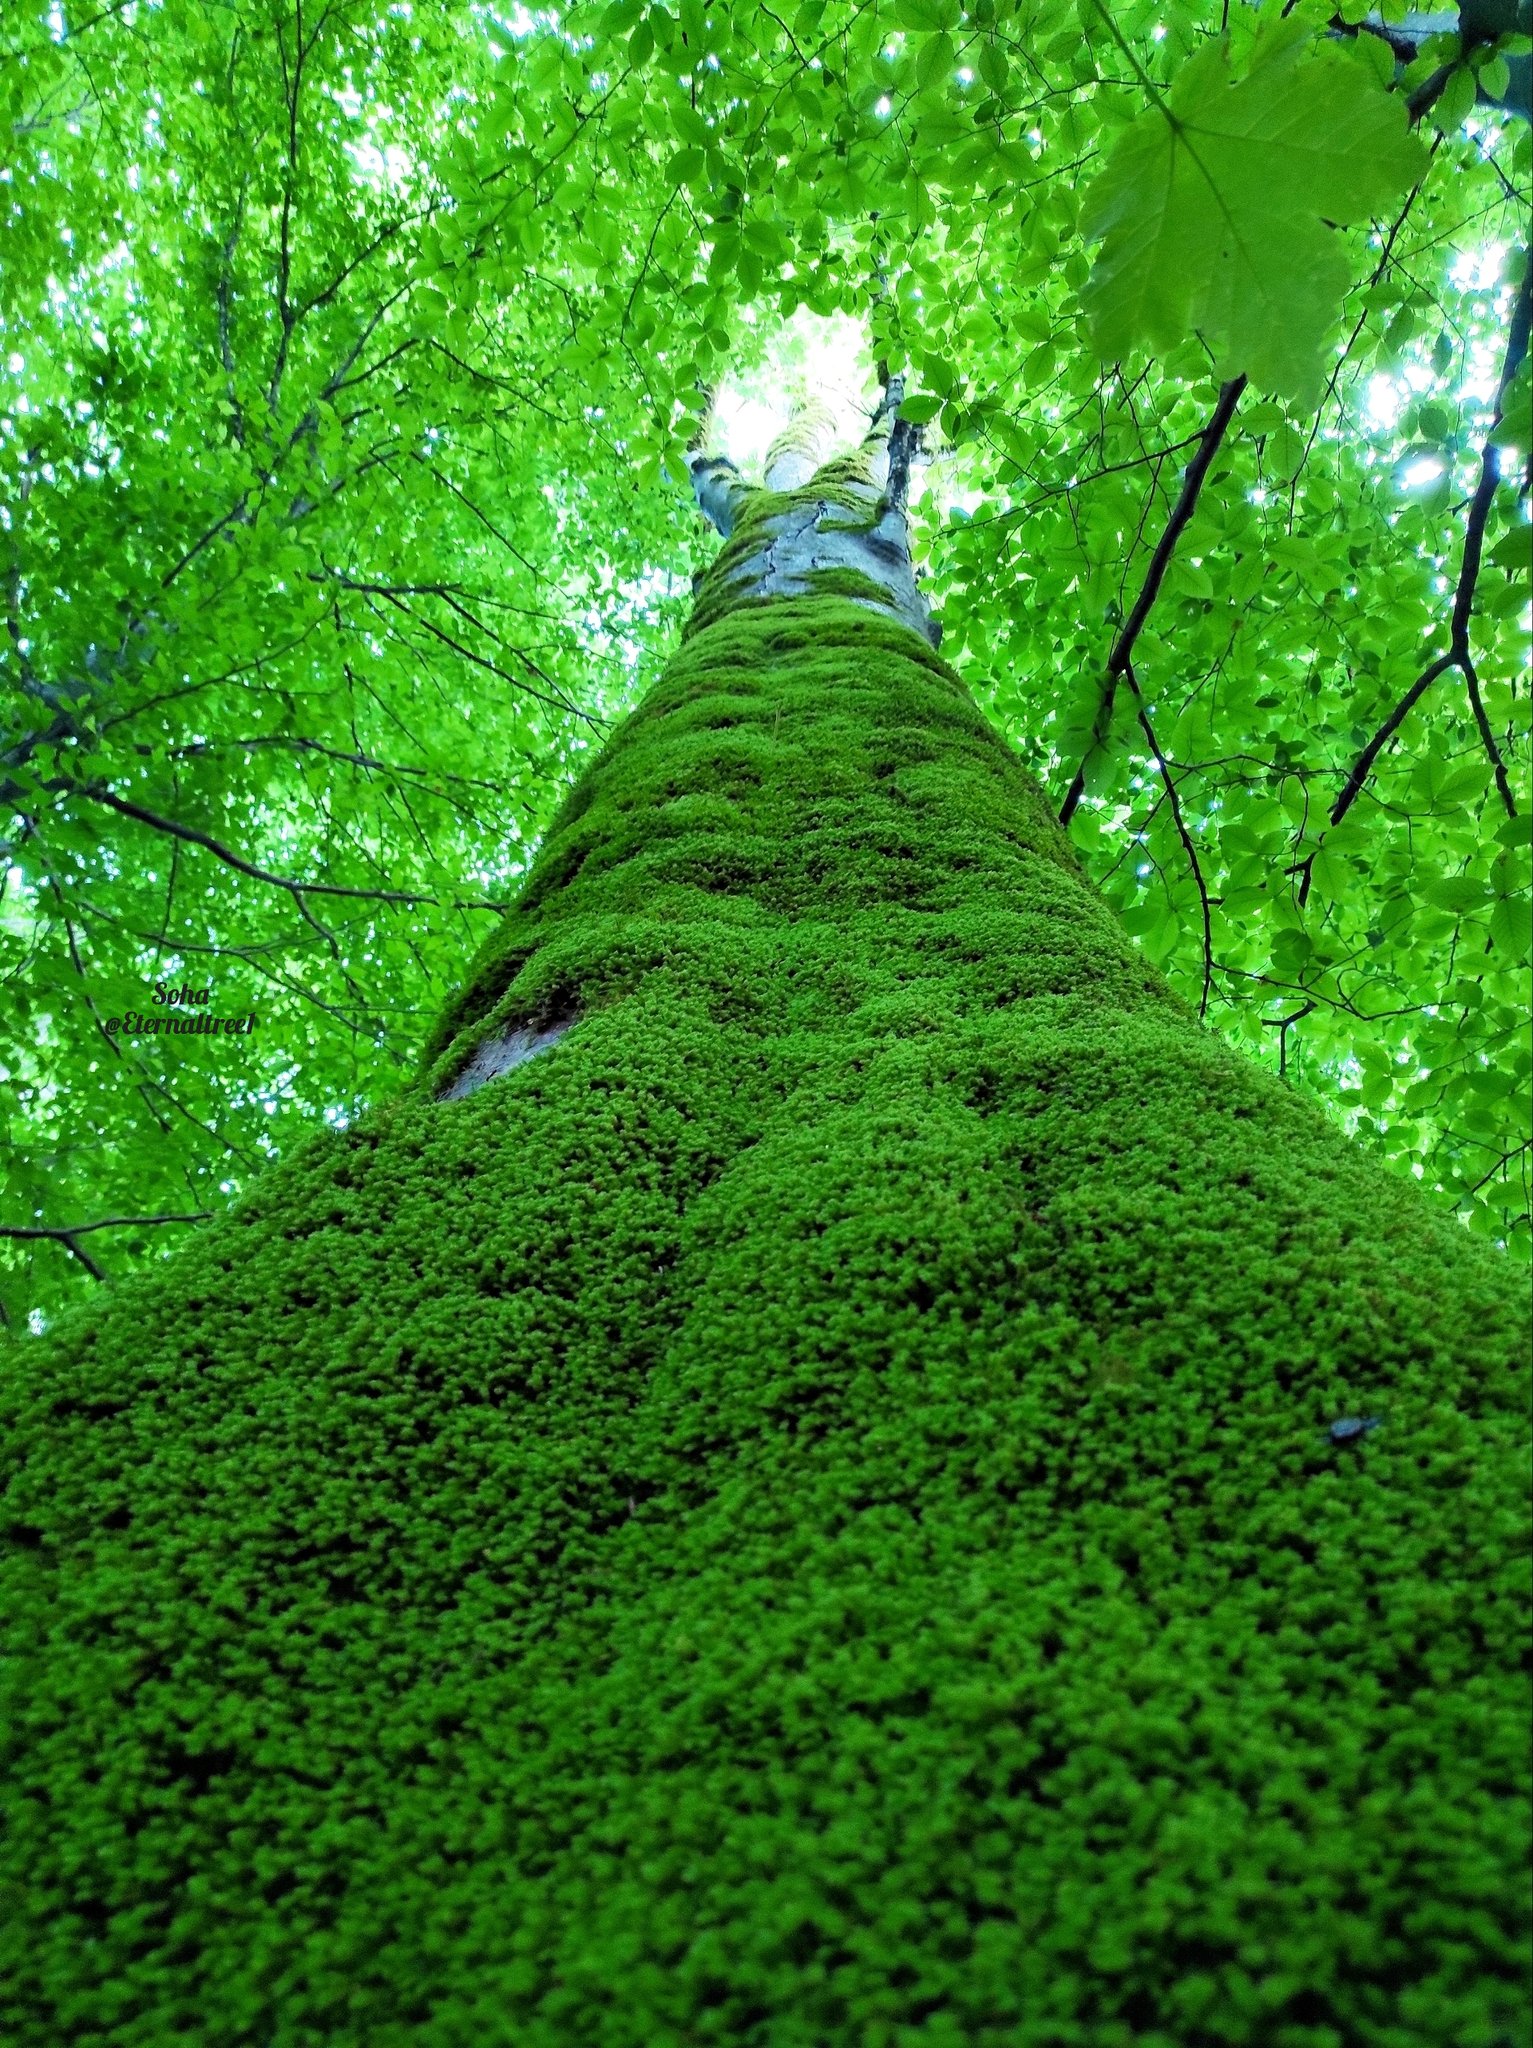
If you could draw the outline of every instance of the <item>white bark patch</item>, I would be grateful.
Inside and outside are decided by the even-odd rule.
[[[732,572],[729,587],[741,596],[799,596],[813,591],[815,571],[855,570],[887,594],[882,605],[871,599],[853,599],[873,609],[886,610],[935,644],[938,636],[918,586],[909,553],[908,535],[904,514],[889,506],[869,530],[851,526],[853,514],[846,503],[823,499],[801,506],[765,525],[763,549]]]
[[[695,456],[689,459],[694,489],[700,509],[723,537],[728,538],[749,495],[749,488],[728,458]]]
[[[486,1083],[507,1073],[536,1055],[549,1049],[563,1037],[574,1020],[565,1019],[543,1027],[517,1026],[483,1043],[450,1086],[441,1092],[437,1100],[446,1101],[464,1098]]]

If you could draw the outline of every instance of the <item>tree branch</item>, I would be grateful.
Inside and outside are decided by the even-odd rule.
[[[466,660],[486,670],[549,708],[555,708],[599,731],[605,722],[571,702],[530,656],[513,644],[507,643],[449,599],[450,607],[466,617],[496,645],[513,655],[547,686],[548,694],[535,689],[483,655],[464,645],[423,613],[414,609],[386,587],[352,586],[375,611],[370,599],[376,594],[410,620]]]
[[[267,398],[274,411],[277,405],[291,339],[298,315],[290,297],[292,207],[298,172],[298,115],[304,62],[308,53],[303,37],[302,0],[297,0],[295,17],[294,62],[290,76],[286,47],[280,24],[276,36],[277,53],[281,69],[287,116],[287,143],[280,218],[276,295],[280,332]]]
[[[289,891],[302,907],[305,896],[317,895],[404,905],[440,907],[438,899],[421,894],[344,886],[320,882],[302,883],[277,875],[244,859],[200,829],[160,815],[119,796],[102,785],[77,785],[74,792],[169,836],[201,846],[230,867],[253,879]],[[502,903],[454,904],[453,908],[506,908]]]
[[[1362,789],[1378,754],[1402,723],[1414,705],[1439,675],[1455,663],[1451,652],[1436,658],[1417,678],[1392,710],[1361,752],[1344,788],[1333,807],[1330,819],[1331,826],[1339,824]]]
[[[79,1235],[105,1229],[151,1227],[166,1225],[194,1224],[212,1217],[216,1212],[209,1210],[184,1213],[167,1213],[150,1216],[105,1218],[69,1226],[7,1226],[0,1223],[0,1238],[20,1240],[57,1240],[68,1241]]]
[[[1215,409],[1199,438],[1199,445],[1185,473],[1180,494],[1153,555],[1138,597],[1106,664],[1106,683],[1086,758],[1100,744],[1110,719],[1118,681],[1130,668],[1135,643],[1152,609],[1180,537],[1196,509],[1200,490],[1248,380],[1244,373],[1222,385]],[[1060,811],[1060,823],[1067,827],[1084,791],[1085,761],[1081,762]]]
[[[95,1260],[79,1246],[73,1235],[63,1230],[41,1230],[29,1232],[0,1229],[0,1236],[45,1238],[59,1242],[81,1264],[94,1280],[104,1283],[108,1276]]]
[[[870,466],[883,491],[888,507],[903,514],[907,508],[912,464],[922,452],[921,429],[899,415],[905,395],[905,373],[886,374],[887,365],[880,364],[881,394],[862,447],[872,451]]]
[[[1279,1075],[1286,1075],[1287,1045],[1287,1034],[1289,1029],[1314,1012],[1318,1006],[1316,1000],[1310,998],[1284,1017],[1259,1020],[1261,1028],[1276,1028],[1280,1031],[1279,1048]]]
[[[1486,715],[1470,647],[1469,632],[1477,580],[1483,555],[1484,532],[1500,475],[1495,432],[1501,421],[1507,392],[1528,351],[1530,326],[1530,273],[1525,274],[1511,322],[1491,426],[1483,446],[1480,473],[1466,519],[1463,551],[1450,624],[1448,651],[1429,664],[1406,691],[1361,752],[1330,814],[1330,826],[1338,826],[1362,790],[1378,755],[1432,682],[1449,668],[1458,668],[1464,677],[1475,721],[1492,768],[1500,797],[1509,816],[1517,816],[1505,764]]]
[[[1154,731],[1130,660],[1124,665],[1123,674],[1136,702],[1138,721],[1158,766],[1167,794],[1176,828],[1188,858],[1200,900],[1202,923],[1202,984],[1199,1008],[1199,1018],[1206,1018],[1212,979],[1212,938],[1210,901],[1198,854],[1183,814],[1178,788]]]
[[[392,776],[413,776],[426,778],[430,784],[451,783],[505,797],[504,784],[488,779],[471,777],[437,767],[386,761],[367,753],[341,750],[309,737],[284,735],[259,735],[216,741],[200,740],[167,748],[167,758],[202,758],[224,747],[245,750],[278,747],[291,751],[314,753],[343,764]]]
[[[727,457],[698,455],[689,458],[689,468],[699,509],[724,539],[731,535],[742,505],[750,489],[732,462]]]
[[[229,233],[221,249],[216,294],[220,361],[225,373],[227,399],[230,407],[230,431],[237,445],[244,447],[245,427],[243,410],[238,399],[232,337],[233,259],[242,230],[249,180],[247,175],[241,186]]]

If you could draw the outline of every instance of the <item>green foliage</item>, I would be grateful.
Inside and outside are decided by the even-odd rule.
[[[576,785],[415,1086],[342,1133],[319,1133],[164,1268],[9,1359],[0,1434],[13,1470],[1,1548],[10,1702],[0,2023],[9,2048],[326,2043],[328,2048],[908,2048],[1429,2048],[1521,2038],[1525,1991],[1525,1303],[1512,1265],[1350,1145],[1311,1103],[1201,1029],[1087,882],[1034,781],[923,638],[839,597],[720,610]],[[432,1098],[487,1033],[573,1017],[554,1048],[458,1102]],[[1381,1426],[1339,1447],[1326,1425],[1351,1413]]]
[[[1171,351],[1195,328],[1210,346],[1221,378],[1246,373],[1262,389],[1312,405],[1320,396],[1326,370],[1322,348],[1338,318],[1354,255],[1333,224],[1367,221],[1401,196],[1426,170],[1427,152],[1407,133],[1404,108],[1371,70],[1363,73],[1334,45],[1316,49],[1302,19],[1267,19],[1238,78],[1233,77],[1229,43],[1211,40],[1179,70],[1170,91],[1118,139],[1082,210],[1081,232],[1104,243],[1082,298],[1097,347],[1110,360],[1143,343]]]
[[[1460,54],[1448,37],[1401,77],[1377,35],[1333,36],[1329,4],[1278,11],[1128,4],[1109,11],[920,0],[885,8],[589,4],[504,20],[435,0],[320,11],[132,2],[124,10],[12,9],[1,76],[8,127],[0,429],[5,897],[0,906],[0,1062],[11,1091],[0,1228],[214,1210],[315,1123],[384,1099],[413,1066],[430,1017],[507,899],[581,760],[658,672],[683,620],[688,573],[711,552],[677,479],[705,386],[763,361],[778,314],[854,314],[945,452],[917,531],[946,653],[1058,802],[1079,767],[1103,672],[1224,371],[1249,364],[1259,387],[1242,401],[1137,650],[1137,679],[1186,830],[1131,698],[1117,705],[1071,836],[1145,955],[1237,1045],[1272,1064],[1487,1238],[1528,1245],[1527,836],[1505,815],[1462,678],[1448,673],[1414,706],[1337,834],[1322,823],[1367,739],[1442,646],[1527,220],[1529,135],[1467,99],[1464,64],[1417,124],[1431,159],[1417,182],[1401,102]],[[1527,372],[1511,392],[1471,631],[1488,721],[1527,812]],[[218,1008],[261,1015],[237,1060],[190,1050],[172,1064],[97,1028],[163,979],[215,985]],[[1128,156],[1175,157],[1176,205],[1155,217],[1176,256],[1118,304],[1125,226],[1092,240]],[[95,1284],[65,1243],[0,1240],[13,1324]],[[73,1240],[110,1277],[165,1250],[173,1225]],[[1208,208],[1243,224],[1236,285],[1214,286]],[[1201,184],[1161,109],[1174,107],[1210,169]],[[1294,397],[1324,343],[1319,397]]]
[[[295,20],[255,11],[149,10],[136,22],[28,44],[31,115],[9,183],[5,342],[12,364],[0,454],[10,635],[0,768],[11,822],[3,1063],[12,1089],[5,1224],[206,1210],[321,1118],[353,1114],[408,1073],[427,1019],[515,879],[574,766],[654,657],[633,624],[677,615],[651,564],[685,565],[687,510],[656,493],[635,505],[623,443],[643,417],[633,403],[594,404],[566,379],[571,287],[502,257],[503,293],[480,298],[442,135],[456,97],[486,101],[497,71],[484,34],[445,8],[320,20],[297,49]],[[149,1003],[159,980],[216,986],[216,1009],[258,1016],[238,1052],[108,1037],[105,1020]],[[13,1314],[56,1293],[68,1257],[53,1245],[10,1303]],[[152,1231],[84,1242],[106,1267],[158,1244]],[[257,881],[204,842],[280,881]],[[160,822],[125,817],[103,792]]]

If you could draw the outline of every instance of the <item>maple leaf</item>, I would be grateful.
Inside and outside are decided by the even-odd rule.
[[[1353,253],[1336,228],[1371,217],[1409,187],[1426,167],[1426,150],[1408,131],[1404,105],[1335,45],[1313,46],[1299,23],[1276,23],[1258,36],[1246,75],[1235,78],[1227,38],[1209,43],[1184,65],[1170,88],[1120,139],[1086,197],[1081,229],[1102,246],[1082,294],[1094,341],[1105,357],[1121,356],[1137,343],[1168,350],[1197,329],[1215,350],[1221,376],[1245,373],[1261,388],[1301,402],[1317,397],[1324,366],[1324,344],[1353,272]]]

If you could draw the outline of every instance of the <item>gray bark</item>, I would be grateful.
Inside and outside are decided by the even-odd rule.
[[[700,509],[723,537],[728,538],[732,532],[741,507],[749,493],[749,487],[728,458],[699,455],[691,456],[689,463],[694,490]]]
[[[507,1073],[534,1056],[549,1049],[564,1036],[574,1019],[567,1018],[541,1028],[528,1025],[514,1027],[481,1044],[467,1064],[448,1087],[442,1090],[437,1099],[443,1101],[457,1100],[470,1095],[487,1082]]]
[[[911,464],[918,451],[917,431],[897,417],[905,380],[899,376],[888,381],[862,445],[864,481],[838,481],[823,497],[804,502],[765,523],[760,548],[730,572],[730,585],[741,600],[810,595],[820,572],[853,572],[885,593],[851,600],[896,617],[936,646],[941,628],[932,622],[912,564],[905,510]],[[734,530],[751,490],[728,459],[695,455],[690,463],[699,508],[726,539]],[[765,484],[773,492],[800,491],[814,483],[819,420],[812,411],[781,435],[769,455]],[[858,526],[858,509],[864,507],[869,525]]]
[[[814,591],[817,571],[850,571],[865,577],[884,592],[883,599],[853,598],[872,609],[886,611],[936,645],[941,629],[932,622],[910,558],[907,522],[903,510],[889,503],[870,529],[850,529],[849,486],[838,484],[836,494],[801,504],[767,524],[761,548],[736,568],[729,581],[742,599],[803,596]],[[869,486],[870,512],[881,502],[881,494]]]

